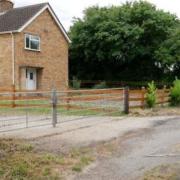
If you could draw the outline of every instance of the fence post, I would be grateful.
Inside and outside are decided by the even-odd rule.
[[[67,102],[66,100],[67,107],[66,108],[69,112],[70,106],[69,105],[70,101],[69,94],[67,91],[67,97],[66,95],[67,98]]]
[[[125,114],[129,114],[129,87],[125,87],[124,92],[124,112]]]
[[[141,108],[144,109],[145,107],[145,94],[146,92],[145,87],[142,87],[141,90],[142,94],[141,92]]]
[[[15,108],[15,85],[12,85],[12,108]]]
[[[55,129],[57,122],[57,96],[56,91],[54,88],[52,91],[52,124]]]

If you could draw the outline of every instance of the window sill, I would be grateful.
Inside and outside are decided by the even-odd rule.
[[[27,48],[23,48],[28,51],[41,52],[41,50],[36,50]]]

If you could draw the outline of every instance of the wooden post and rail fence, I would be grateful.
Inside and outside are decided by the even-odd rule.
[[[146,105],[146,96],[147,90],[143,87],[140,89],[129,89],[129,87],[125,87],[125,88],[104,89],[84,90],[74,90],[64,91],[64,96],[60,98],[60,100],[65,101],[65,105],[67,110],[73,109],[76,105],[72,106],[71,101],[75,102],[79,102],[96,101],[105,99],[115,101],[117,102],[120,101],[122,102],[124,108],[123,109],[126,114],[128,114],[130,110],[131,109],[136,108],[140,108],[144,109]],[[32,96],[21,95],[21,93],[26,95],[26,91],[17,91],[13,85],[11,88],[7,89],[0,89],[0,108],[3,107],[8,107],[15,108],[20,106],[22,107],[28,105],[19,104],[15,103],[19,100],[23,101],[24,100],[29,101],[37,99],[47,100],[51,97],[47,97],[43,96],[43,92],[38,92],[34,91],[34,94],[38,94],[42,93],[42,96],[37,96],[36,98],[32,91]],[[157,100],[156,104],[161,105],[167,104],[169,101],[169,89],[167,89],[165,85],[163,89],[158,89],[157,92]],[[57,100],[57,95],[55,90],[51,91],[53,92],[49,92],[52,99],[52,107],[56,108]],[[106,94],[110,96],[108,97],[102,97],[103,93],[104,95]],[[4,103],[4,101],[8,101],[9,103],[8,104]],[[33,107],[38,107],[38,105],[34,105]],[[29,108],[32,105],[28,104]],[[55,119],[57,118],[54,115]],[[29,91],[27,91],[28,95]],[[55,111],[54,114],[56,113]]]

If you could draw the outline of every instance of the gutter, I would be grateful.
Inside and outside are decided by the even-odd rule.
[[[11,38],[12,42],[12,45],[11,43],[12,49],[12,84],[14,87],[15,83],[15,44],[14,35],[12,31],[11,34],[12,40]]]
[[[0,34],[10,34],[18,32],[19,31],[3,31],[5,32],[0,32]]]

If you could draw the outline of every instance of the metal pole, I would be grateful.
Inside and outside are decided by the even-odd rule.
[[[55,129],[57,122],[57,96],[55,88],[53,91],[52,89],[52,124]]]
[[[125,114],[129,114],[129,87],[125,87],[124,92],[124,112]]]
[[[26,127],[27,129],[29,125],[28,120],[29,120],[28,115],[28,99],[26,102],[25,112],[26,120]]]

